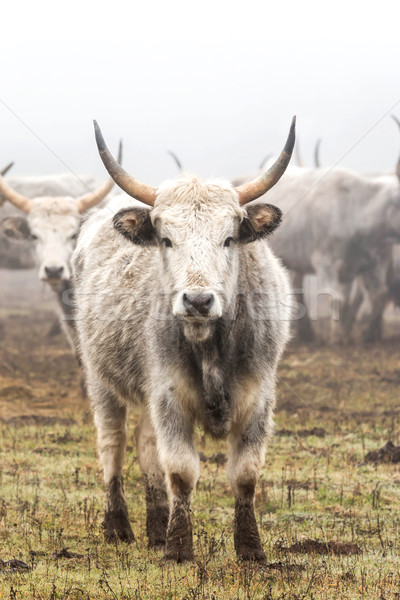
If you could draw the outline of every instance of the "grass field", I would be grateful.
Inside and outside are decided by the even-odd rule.
[[[0,392],[0,599],[205,599],[321,600],[337,598],[400,599],[400,463],[366,460],[366,455],[390,441],[399,445],[400,421],[399,391],[400,371],[397,339],[373,348],[352,347],[341,349],[290,347],[281,366],[275,437],[270,444],[256,499],[256,512],[267,557],[265,566],[237,564],[233,546],[233,498],[224,473],[225,447],[197,434],[202,463],[201,476],[193,500],[195,563],[178,566],[163,563],[162,553],[146,549],[144,487],[133,443],[133,427],[138,415],[133,413],[125,469],[126,492],[132,525],[137,541],[133,546],[104,544],[102,533],[102,478],[95,452],[95,433],[87,402],[80,397],[78,368],[62,336],[46,337],[53,317],[48,308],[36,310],[34,320],[29,311],[20,306],[1,311]]]

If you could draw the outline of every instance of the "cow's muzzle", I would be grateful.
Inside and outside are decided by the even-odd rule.
[[[173,312],[175,316],[179,316],[189,320],[197,320],[202,321],[211,318],[219,318],[222,313],[220,302],[216,293],[208,289],[206,290],[202,289],[200,290],[184,290],[179,294],[174,303]]]
[[[195,292],[193,293],[184,293],[182,298],[183,304],[187,311],[189,315],[197,316],[198,315],[204,316],[208,316],[209,313],[215,301],[215,296],[211,293],[199,293]]]
[[[51,267],[45,266],[44,270],[45,272],[46,278],[49,280],[58,280],[62,279],[64,268],[63,266],[59,266],[54,267],[54,266]]]

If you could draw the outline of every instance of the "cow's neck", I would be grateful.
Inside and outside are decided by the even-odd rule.
[[[242,299],[238,298],[235,309],[228,315],[213,322],[211,334],[204,342],[196,343],[187,340],[184,335],[181,339],[182,347],[184,353],[180,356],[186,356],[187,365],[201,392],[204,405],[204,412],[203,425],[208,432],[215,437],[224,437],[229,433],[232,410],[232,393],[237,377],[248,369],[248,358],[245,353],[251,344],[251,332],[243,330],[240,316]]]

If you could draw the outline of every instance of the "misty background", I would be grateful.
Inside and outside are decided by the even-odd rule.
[[[235,177],[255,170],[265,154],[280,152],[286,138],[292,115],[297,114],[298,141],[304,162],[312,167],[314,143],[322,137],[321,162],[328,167],[337,163],[360,171],[393,172],[400,150],[400,135],[389,113],[400,115],[399,35],[398,31],[399,3],[385,1],[373,4],[341,2],[323,3],[313,1],[274,3],[249,1],[244,3],[222,1],[195,3],[172,0],[168,2],[79,2],[57,3],[41,0],[35,3],[19,2],[2,6],[0,116],[0,167],[12,160],[16,161],[12,175],[61,173],[67,171],[104,176],[105,172],[98,156],[94,140],[92,119],[97,118],[110,148],[115,154],[120,137],[124,142],[124,165],[129,172],[153,185],[176,174],[176,168],[166,151],[171,148],[181,159],[185,170],[205,176]]]

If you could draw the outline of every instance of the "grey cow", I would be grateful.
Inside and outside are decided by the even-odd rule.
[[[400,238],[400,166],[398,165],[396,173],[384,176],[364,176],[344,168],[326,169],[314,169],[289,167],[284,178],[270,192],[268,199],[282,209],[285,215],[284,224],[271,239],[271,246],[292,274],[298,302],[298,316],[303,315],[306,308],[303,292],[304,278],[308,275],[316,275],[319,289],[332,294],[336,306],[340,303],[339,319],[331,321],[330,341],[341,342],[348,338],[363,296],[358,286],[355,299],[351,297],[354,281],[360,280],[372,306],[366,338],[370,339],[379,334],[380,317],[387,300],[387,274],[391,262],[392,244]],[[296,320],[301,339],[308,341],[314,338],[313,327],[307,310],[304,317]],[[241,183],[247,180],[242,178]]]
[[[396,175],[373,178],[359,175],[349,170],[337,168],[333,169],[303,170],[299,173],[288,172],[282,185],[275,188],[271,193],[271,200],[285,212],[285,224],[273,239],[273,249],[295,276],[295,288],[302,289],[304,275],[315,274],[320,288],[330,288],[341,305],[340,320],[332,320],[331,341],[341,341],[349,335],[349,325],[355,320],[349,316],[351,310],[350,293],[355,279],[360,276],[376,311],[385,300],[383,291],[385,287],[386,269],[382,268],[383,263],[390,262],[391,245],[400,235],[400,193],[399,180]],[[309,323],[303,320],[303,332],[307,333]]]
[[[155,189],[136,180],[119,167],[108,151],[98,127],[95,134],[103,162],[118,185],[137,201],[115,197],[107,207],[116,209],[113,216],[106,210],[95,211],[83,226],[73,257],[79,345],[98,433],[98,446],[106,490],[104,525],[106,540],[134,541],[123,490],[122,467],[126,447],[128,410],[134,403],[142,407],[142,417],[136,433],[138,455],[146,486],[148,546],[165,548],[165,559],[181,562],[193,559],[190,497],[199,475],[199,456],[194,447],[193,432],[196,422],[213,437],[229,439],[228,476],[235,495],[235,547],[238,558],[262,561],[264,556],[254,513],[255,489],[272,425],[275,396],[276,369],[289,335],[289,282],[284,268],[269,248],[267,238],[280,223],[281,211],[270,204],[248,205],[274,185],[284,171],[291,157],[295,137],[293,121],[286,145],[274,167],[254,181],[236,188],[224,181],[201,182],[196,176],[182,176]]]
[[[314,339],[314,331],[303,293],[305,276],[316,275],[319,292],[330,293],[333,299],[335,318],[331,320],[330,342],[341,342],[348,340],[364,297],[368,298],[371,307],[364,335],[365,341],[375,341],[381,337],[383,311],[389,299],[393,298],[393,290],[397,285],[395,278],[398,272],[392,265],[393,244],[400,241],[400,163],[399,159],[395,173],[384,175],[358,174],[346,168],[304,168],[289,166],[285,176],[271,191],[268,197],[271,202],[281,208],[285,215],[284,223],[271,240],[272,248],[291,272],[296,293],[298,311],[295,319],[300,339],[307,341]],[[234,182],[238,184],[252,179],[250,175]],[[313,298],[315,308],[317,298]]]

